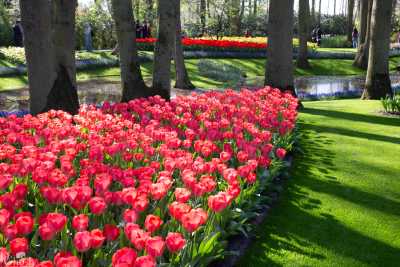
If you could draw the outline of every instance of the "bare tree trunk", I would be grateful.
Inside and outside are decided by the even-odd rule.
[[[130,0],[112,0],[112,9],[113,17],[115,22],[119,48],[119,53],[121,73],[122,95],[121,102],[127,102],[133,99],[143,97],[149,94],[149,90],[145,84],[142,76],[138,58],[136,43],[136,28],[133,14],[132,1]]]
[[[257,16],[257,15],[258,11],[257,13],[258,7],[258,0],[254,0],[253,11],[253,15],[256,16]],[[268,3],[267,4],[268,6]]]
[[[370,39],[372,8],[373,0],[361,0],[360,14],[361,18],[360,27],[360,43],[353,65],[363,69],[367,69],[368,65],[368,60],[370,43]]]
[[[347,22],[347,40],[348,42],[352,42],[353,23],[353,19],[354,11],[355,0],[348,0],[348,5]]]
[[[319,8],[318,19],[317,23],[318,21],[318,27],[320,27],[321,23],[321,19],[322,5],[322,0],[319,0]]]
[[[316,5],[316,0],[312,0],[311,13],[311,23],[312,27],[315,27],[316,16],[315,12],[316,14],[315,3]]]
[[[206,31],[206,0],[200,0],[200,15],[201,25],[201,29],[202,35],[204,35]]]
[[[175,58],[174,56],[176,75],[176,79],[175,88],[190,90],[195,88],[191,82],[185,65],[183,48],[182,44],[181,21],[181,9],[180,0],[176,0],[176,28],[175,51]]]
[[[175,16],[175,1],[158,0],[158,23],[159,27],[158,36],[158,40],[155,47],[154,59],[153,80],[153,89],[159,92],[162,97],[166,99],[170,99],[171,81],[170,73],[171,69],[171,59],[175,44],[175,33],[176,29]]]
[[[380,99],[388,95],[392,97],[393,93],[391,85],[389,70],[389,58],[390,40],[391,26],[392,4],[392,0],[373,0],[372,16],[371,23],[371,39],[369,57],[369,61],[366,82],[366,86],[362,98],[365,99]]]
[[[75,53],[76,40],[75,29],[75,13],[77,5],[77,0],[53,0],[53,34],[52,38],[54,47],[55,65],[57,73],[57,79],[48,97],[48,109],[62,109],[71,113],[76,113],[79,108],[79,104],[77,92]]]
[[[45,112],[51,109],[62,110],[75,114],[79,108],[79,103],[76,88],[74,46],[75,15],[76,1],[58,0],[54,1],[54,6],[47,0],[39,0],[35,1],[27,0],[21,0],[20,3],[22,22],[24,28],[25,42],[25,51],[28,69],[30,100],[30,107],[31,113],[36,114]]]
[[[270,9],[268,25],[268,29],[269,33],[268,38],[266,71],[265,76],[265,84],[283,90],[289,90],[295,94],[294,86],[293,69],[293,14],[294,0],[281,0],[279,1],[270,1]]]
[[[334,15],[336,15],[336,6],[337,2],[338,1],[334,0]]]
[[[231,23],[231,34],[237,36],[239,36],[241,33],[241,20],[240,13],[241,7],[240,9],[241,3],[241,1],[239,0],[231,0],[232,6],[231,4],[230,11],[230,16],[232,20]]]
[[[308,48],[307,44],[309,33],[309,20],[310,16],[309,9],[309,1],[307,0],[299,0],[299,39],[300,43],[299,48],[297,62],[297,66],[300,68],[305,69],[310,67],[308,60]]]

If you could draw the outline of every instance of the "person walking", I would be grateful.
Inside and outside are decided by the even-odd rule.
[[[316,32],[317,38],[317,44],[320,48],[322,41],[322,31],[320,27],[318,27]]]
[[[85,46],[85,50],[89,52],[93,51],[92,39],[93,35],[92,27],[91,27],[90,23],[86,23],[84,29],[84,36]]]
[[[18,20],[13,28],[13,45],[17,47],[23,47],[24,36],[23,35],[23,30],[22,26],[21,21]]]
[[[358,48],[358,43],[359,33],[357,29],[358,28],[354,28],[352,34],[352,44],[353,48]]]

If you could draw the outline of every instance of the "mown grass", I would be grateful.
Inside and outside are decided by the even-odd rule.
[[[352,60],[320,59],[322,60],[310,60],[311,68],[306,70],[295,68],[295,76],[324,76],[353,75],[361,75],[366,74],[364,70],[352,66]],[[248,77],[263,76],[265,71],[265,59],[213,59],[216,61],[226,64],[230,64],[241,69],[246,73]],[[211,88],[220,88],[233,86],[234,84],[219,82],[201,75],[197,67],[199,59],[187,59],[186,64],[190,77],[196,87],[208,89]],[[120,80],[120,71],[118,67],[112,68],[97,68],[78,72],[78,81],[85,81],[94,79],[115,80]],[[27,86],[27,76],[12,76],[10,77],[0,77],[0,90],[7,90]],[[151,79],[152,67],[152,62],[142,64],[143,77],[148,80]],[[394,57],[390,59],[390,70],[393,72],[400,63],[400,57]],[[174,76],[173,71],[171,71],[171,76]],[[96,53],[91,55],[95,57]]]
[[[381,109],[379,101],[341,100],[337,101],[304,102],[305,109],[301,112],[299,126],[301,135],[299,149],[295,154],[289,182],[281,197],[280,201],[257,231],[257,240],[242,260],[239,266],[352,266],[380,266],[390,267],[400,266],[400,169],[399,159],[400,153],[400,118],[384,118],[376,112]]]

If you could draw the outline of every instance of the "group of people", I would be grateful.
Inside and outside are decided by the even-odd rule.
[[[312,42],[317,43],[318,46],[321,46],[322,36],[322,31],[320,27],[315,27],[317,28],[313,29],[312,34]]]
[[[145,21],[144,22],[142,25],[138,19],[136,22],[136,37],[139,38],[151,38],[152,36],[151,30],[151,26],[149,22]]]
[[[319,46],[321,46],[322,38],[322,31],[320,27],[316,27],[312,32],[312,41],[318,45]],[[352,32],[352,47],[354,48],[358,48],[358,45],[359,33],[356,27],[355,27]]]

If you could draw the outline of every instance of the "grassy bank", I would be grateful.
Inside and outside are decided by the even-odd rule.
[[[325,75],[329,76],[344,75],[361,75],[366,73],[363,70],[353,67],[351,60],[340,60],[325,59],[321,60],[310,60],[311,68],[306,70],[295,68],[295,76],[306,76]],[[248,77],[259,76],[263,76],[265,69],[265,59],[215,59],[216,62],[232,65],[246,72]],[[190,77],[195,85],[200,88],[206,88],[227,87],[232,86],[232,84],[221,82],[202,76],[197,67],[199,59],[188,59],[186,62]],[[81,81],[94,79],[119,80],[120,72],[119,68],[98,68],[96,69],[82,71],[78,73],[78,80]],[[0,90],[5,90],[23,87],[27,85],[27,76],[22,76],[0,77]],[[142,64],[142,69],[145,79],[150,79],[152,71],[152,63]],[[396,66],[400,64],[400,57],[393,57],[390,62],[390,70],[395,70]]]
[[[239,266],[386,266],[399,266],[400,258],[400,166],[399,162],[400,148],[400,118],[384,118],[375,112],[381,108],[378,101],[342,100],[338,101],[304,103],[305,107],[300,116],[300,127],[302,135],[300,147],[301,151],[296,153],[288,187],[283,193],[279,204],[275,207],[265,222],[257,231],[257,240]]]

